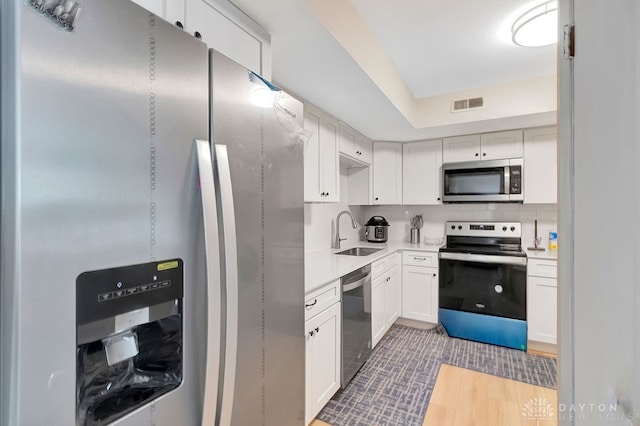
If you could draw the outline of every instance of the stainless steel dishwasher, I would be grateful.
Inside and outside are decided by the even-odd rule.
[[[371,352],[372,335],[371,322],[371,266],[368,265],[341,277],[342,299],[342,363],[341,388],[346,387],[368,358]]]

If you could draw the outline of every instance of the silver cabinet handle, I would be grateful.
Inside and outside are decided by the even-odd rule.
[[[218,248],[218,225],[215,186],[214,182],[212,158],[210,146],[208,141],[195,139],[194,143],[196,150],[203,214],[206,270],[206,290],[207,308],[206,315],[207,333],[205,371],[204,384],[202,425],[214,425],[217,409],[220,356],[221,318],[221,286],[219,273],[220,269],[220,258]]]
[[[414,260],[417,261],[426,261],[426,258],[424,257],[414,257]]]
[[[238,271],[235,214],[230,167],[226,145],[215,144],[215,161],[220,191],[220,201],[222,216],[222,226],[224,233],[224,244],[226,299],[226,339],[223,386],[220,413],[220,425],[231,424],[231,418],[235,385],[238,333]]]

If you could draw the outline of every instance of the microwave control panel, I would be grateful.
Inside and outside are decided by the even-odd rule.
[[[509,194],[522,194],[522,166],[510,166],[510,189]]]

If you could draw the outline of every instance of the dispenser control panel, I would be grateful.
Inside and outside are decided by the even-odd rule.
[[[77,321],[79,325],[101,320],[139,309],[183,298],[183,261],[179,259],[162,261],[81,273],[76,280],[76,293]]]

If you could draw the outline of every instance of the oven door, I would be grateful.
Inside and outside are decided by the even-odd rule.
[[[526,321],[526,257],[485,255],[449,252],[441,252],[439,264],[439,308],[488,315]]]

